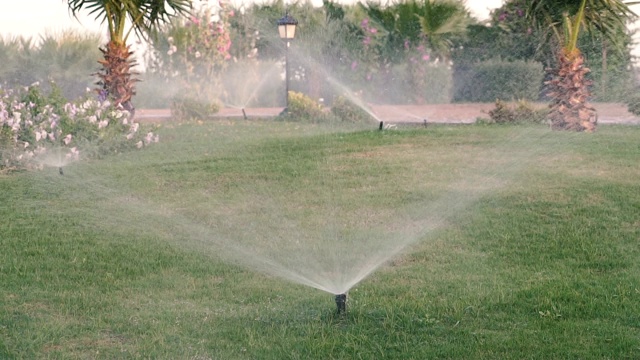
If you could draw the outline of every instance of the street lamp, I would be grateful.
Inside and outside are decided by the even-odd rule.
[[[288,50],[290,43],[288,42],[295,37],[295,32],[298,21],[291,17],[287,12],[285,16],[277,21],[278,29],[280,38],[286,41],[285,56],[285,97],[286,103],[285,112],[288,108],[289,102],[289,71]]]

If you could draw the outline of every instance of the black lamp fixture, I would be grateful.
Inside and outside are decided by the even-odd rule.
[[[288,50],[290,43],[288,42],[294,38],[297,25],[298,21],[292,17],[287,12],[284,17],[283,17],[277,21],[278,29],[280,38],[286,42],[285,55],[285,102],[286,100],[285,112],[288,108],[289,102],[289,71]]]

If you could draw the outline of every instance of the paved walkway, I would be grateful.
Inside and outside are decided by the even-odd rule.
[[[440,104],[418,105],[371,105],[371,110],[379,119],[388,123],[421,123],[425,120],[430,123],[474,123],[478,117],[488,118],[488,112],[495,107],[493,103],[466,103],[462,104]],[[640,125],[640,118],[628,112],[625,104],[609,103],[597,103],[593,106],[598,110],[600,124],[633,124]],[[170,119],[170,111],[166,109],[138,109],[136,113],[136,118],[143,121],[165,121]],[[246,108],[245,112],[248,118],[268,118],[277,116],[284,108]],[[242,109],[230,108],[222,108],[215,116],[226,118],[244,118]],[[543,107],[547,104],[536,104],[536,106]]]

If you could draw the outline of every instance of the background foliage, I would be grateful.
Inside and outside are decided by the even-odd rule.
[[[527,84],[517,91],[517,96],[532,100],[544,100],[543,79],[529,71],[524,63],[539,63],[538,67],[547,68],[555,64],[554,48],[558,46],[547,31],[530,26],[524,12],[530,0],[509,0],[493,11],[487,22],[480,22],[472,17],[460,1],[429,0],[418,1],[409,0],[388,4],[360,4],[346,5],[325,1],[321,7],[313,7],[308,0],[289,4],[287,10],[299,21],[298,32],[289,49],[291,89],[328,105],[338,96],[348,93],[371,103],[408,104],[512,100],[514,79],[508,72],[482,76],[482,83],[476,78],[487,71],[487,64],[502,64],[527,74]],[[207,2],[191,16],[184,16],[160,29],[143,61],[145,70],[139,77],[143,80],[138,86],[137,107],[169,107],[178,98],[208,106],[284,106],[284,44],[277,34],[276,21],[286,13],[283,0],[274,0],[266,3],[233,5],[222,2]],[[95,80],[91,76],[98,68],[100,37],[96,36],[65,32],[43,35],[40,39],[0,38],[0,84],[26,86],[39,80],[46,91],[50,80],[54,80],[66,98],[80,97]],[[623,47],[621,52],[602,38],[584,35],[579,41],[591,73],[593,101],[627,101],[637,93],[631,49],[633,32],[618,28],[616,35]],[[492,91],[481,97],[488,89],[508,89],[505,95]]]
[[[56,33],[49,33],[41,35],[39,39],[20,37],[0,37],[0,83],[6,87],[27,86],[39,81],[44,90],[48,91],[50,82],[54,81],[64,96],[68,98],[75,98],[83,95],[88,87],[92,87],[95,80],[92,76],[98,69],[97,61],[101,55],[98,49],[101,41],[99,34],[83,34],[73,31],[64,31]]]

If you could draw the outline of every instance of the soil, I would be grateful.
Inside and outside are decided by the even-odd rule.
[[[462,103],[459,104],[398,105],[371,105],[372,110],[380,120],[389,123],[423,123],[426,119],[427,123],[473,123],[479,118],[488,118],[488,112],[495,107],[493,103]],[[632,124],[640,125],[640,117],[629,113],[625,104],[613,103],[595,103],[591,104],[598,110],[599,123]],[[137,120],[152,122],[170,120],[170,114],[168,109],[138,109],[136,113]],[[272,117],[277,116],[283,108],[245,108],[246,116],[250,118]],[[220,117],[235,118],[240,118],[244,116],[241,109],[224,108],[216,115]],[[547,104],[534,104],[539,107],[545,107]]]

